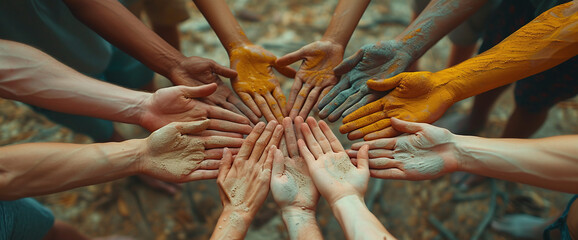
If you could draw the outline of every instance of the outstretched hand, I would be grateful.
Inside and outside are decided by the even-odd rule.
[[[285,66],[300,60],[303,60],[294,80],[291,90],[288,105],[289,116],[293,119],[298,115],[305,119],[313,108],[331,89],[338,81],[332,69],[339,64],[343,58],[344,50],[342,46],[328,41],[317,41],[303,47],[276,60],[279,66]]]
[[[418,122],[432,123],[439,119],[448,108],[456,102],[456,97],[453,90],[448,86],[445,80],[438,79],[434,73],[428,72],[410,72],[400,74],[392,78],[377,81],[371,80],[367,81],[367,85],[372,89],[378,91],[391,91],[387,95],[380,99],[364,106],[349,115],[343,119],[344,125],[340,127],[340,133],[349,133],[348,139],[358,139],[362,137],[366,140],[370,140],[387,137],[392,137],[401,134],[391,127],[391,118],[393,117],[407,121]]]
[[[152,133],[147,139],[139,165],[140,172],[158,179],[171,182],[184,182],[203,179],[209,179],[217,177],[220,160],[224,147],[233,148],[239,148],[244,141],[239,138],[235,138],[219,136],[196,136],[210,126],[209,120],[201,120],[203,121],[183,122],[174,122],[167,125]]]
[[[280,123],[286,114],[286,99],[281,89],[278,81],[273,72],[274,67],[282,73],[294,76],[294,70],[288,67],[281,68],[276,66],[275,62],[276,58],[273,54],[259,46],[255,45],[243,45],[230,51],[230,57],[231,67],[238,71],[238,76],[232,79],[232,87],[243,101],[253,112],[258,117],[264,116],[267,121],[276,120]]]
[[[158,90],[148,98],[142,101],[142,105],[145,110],[140,119],[140,125],[151,131],[155,130],[172,122],[183,122],[210,119],[208,128],[205,132],[207,136],[211,134],[235,137],[240,137],[251,132],[251,128],[249,120],[243,116],[219,107],[211,105],[201,102],[196,99],[211,95],[217,88],[217,84],[209,84],[197,87],[179,86],[164,88]]]
[[[305,141],[298,139],[298,144],[300,152],[306,162],[315,185],[321,194],[331,204],[344,197],[353,195],[362,199],[367,188],[369,177],[367,154],[367,146],[361,149],[357,166],[353,165],[349,157],[341,144],[324,121],[319,121],[319,125],[313,118],[309,117],[306,124],[302,124],[301,129]]]
[[[341,76],[341,80],[331,90],[319,103],[320,117],[325,118],[332,122],[348,115],[361,107],[382,97],[384,93],[372,91],[366,86],[366,81],[370,79],[379,79],[388,78],[402,72],[408,68],[414,60],[407,50],[405,50],[400,42],[395,40],[388,41],[365,45],[353,55],[347,58],[335,68],[335,74]]]
[[[453,151],[455,151],[455,144],[453,140],[454,135],[446,129],[423,123],[408,122],[392,118],[392,124],[393,128],[400,132],[410,134],[393,138],[387,138],[364,142],[354,143],[348,153],[349,157],[355,157],[359,149],[365,145],[369,146],[369,162],[370,172],[372,177],[388,179],[415,180],[431,180],[447,173],[456,171],[458,167],[458,161]]]

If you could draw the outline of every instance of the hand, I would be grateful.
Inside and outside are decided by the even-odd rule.
[[[352,164],[342,145],[332,132],[325,122],[319,120],[319,126],[313,118],[309,117],[306,124],[302,124],[301,130],[305,140],[298,140],[298,144],[300,152],[307,164],[315,185],[323,197],[331,204],[344,197],[352,195],[362,199],[367,188],[369,177],[367,154],[367,147],[362,148],[359,155],[357,167]]]
[[[243,143],[243,139],[218,136],[209,136],[205,137],[192,135],[205,130],[210,125],[209,120],[201,120],[203,121],[185,122],[174,122],[167,125],[152,133],[146,140],[142,156],[140,157],[139,168],[142,173],[164,181],[175,182],[184,182],[203,179],[209,179],[217,177],[220,162],[219,159],[222,156],[224,147],[237,148]]]
[[[289,117],[293,119],[298,115],[305,119],[318,100],[324,97],[338,81],[333,72],[333,68],[339,64],[343,58],[344,50],[342,46],[328,41],[316,41],[282,57],[276,60],[278,65],[285,66],[300,60],[304,60],[299,68],[292,86],[288,104]]]
[[[297,147],[297,139],[303,139],[299,131],[295,131],[293,123],[288,116],[283,121],[284,134],[287,147],[291,149],[285,157],[280,149],[276,151],[272,170],[271,189],[272,195],[275,201],[279,206],[282,211],[305,211],[314,214],[319,198],[319,193],[313,183],[306,164],[304,160],[299,154]],[[295,118],[295,126],[301,126],[304,120],[300,117]]]
[[[392,127],[398,131],[410,134],[394,138],[387,138],[364,142],[359,142],[352,145],[352,150],[358,150],[361,146],[365,145],[369,146],[369,164],[371,176],[379,178],[390,179],[413,180],[429,180],[434,179],[447,173],[457,171],[458,167],[458,160],[456,160],[454,135],[446,129],[423,123],[414,123],[392,118]],[[348,151],[349,156],[355,156],[358,151]]]
[[[275,62],[276,58],[273,54],[259,46],[253,45],[243,45],[231,50],[230,55],[231,67],[235,69],[239,72],[238,76],[232,79],[232,84],[233,88],[246,105],[260,118],[263,114],[268,121],[276,120],[280,122],[286,114],[286,100],[283,94],[278,81],[273,72],[273,67],[276,67]]]
[[[209,135],[214,134],[235,137],[240,137],[251,132],[250,122],[245,117],[219,107],[206,104],[195,99],[207,96],[213,93],[217,87],[215,83],[196,87],[178,86],[159,89],[142,103],[145,110],[141,117],[140,125],[152,131],[172,122],[183,122],[200,120],[210,118],[208,130],[204,131],[205,135]]]
[[[408,51],[403,48],[403,44],[394,40],[365,45],[353,55],[344,60],[342,63],[335,68],[335,75],[341,75],[341,79],[337,85],[320,101],[319,106],[320,111],[319,116],[333,122],[343,116],[344,117],[361,107],[382,97],[385,94],[369,90],[365,82],[370,79],[379,79],[390,78],[407,69],[414,60]]]
[[[247,116],[253,123],[258,123],[258,117],[239,99],[233,93],[219,77],[218,75],[229,78],[237,77],[236,71],[222,66],[211,60],[198,57],[189,57],[184,59],[170,72],[169,77],[172,82],[176,85],[197,86],[213,83],[217,83],[217,89],[214,93],[203,98],[203,101],[209,104],[221,107],[233,112]]]
[[[431,123],[439,119],[448,108],[455,103],[456,98],[453,90],[446,86],[447,82],[437,79],[436,75],[429,72],[412,72],[400,74],[392,78],[376,81],[370,80],[366,83],[370,88],[379,91],[385,91],[392,90],[387,95],[376,101],[366,105],[352,113],[343,119],[344,125],[339,128],[341,133],[346,133],[351,132],[348,136],[349,139],[357,139],[362,137],[366,140],[371,140],[399,135],[400,134],[391,127],[390,118],[394,117],[407,121]]]
[[[254,216],[259,208],[265,200],[268,194],[271,175],[271,170],[273,162],[273,155],[282,135],[282,128],[275,120],[266,125],[262,122],[258,123],[246,139],[234,160],[231,154],[227,149],[223,157],[217,182],[219,187],[221,199],[225,211],[241,212],[250,216]]]

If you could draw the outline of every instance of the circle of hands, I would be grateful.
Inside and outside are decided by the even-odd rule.
[[[365,46],[349,58],[343,60],[344,49],[328,41],[317,41],[278,59],[271,53],[257,45],[245,45],[231,51],[231,70],[211,61],[193,57],[185,60],[171,72],[173,82],[185,85],[160,89],[140,102],[145,109],[140,117],[142,126],[154,132],[147,140],[146,152],[151,160],[140,165],[141,172],[165,181],[183,182],[201,179],[217,179],[224,211],[243,212],[254,215],[270,191],[283,212],[313,215],[321,195],[331,204],[349,195],[363,199],[370,176],[382,178],[415,180],[432,179],[457,168],[457,160],[446,152],[451,148],[453,135],[446,130],[418,122],[434,122],[452,103],[449,99],[431,102],[431,96],[438,94],[452,95],[427,72],[402,73],[413,61],[411,55],[401,48],[399,42],[393,40]],[[333,121],[345,116],[340,132],[349,134],[350,140],[365,137],[366,142],[354,143],[351,150],[345,150],[326,122],[307,117],[312,110],[319,111],[318,116]],[[275,75],[273,69],[295,79],[287,102]],[[231,78],[232,87],[240,99],[228,88],[218,75]],[[426,163],[435,166],[436,171],[423,172],[417,167]],[[297,71],[287,66],[301,60],[301,65]],[[262,116],[270,123],[258,122]],[[401,137],[391,138],[404,133]]]

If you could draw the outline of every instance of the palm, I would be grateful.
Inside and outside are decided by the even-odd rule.
[[[315,162],[314,166],[310,167],[309,168],[315,183],[323,196],[329,199],[336,200],[342,196],[351,195],[358,195],[360,192],[362,196],[367,188],[368,172],[360,172],[351,162],[349,157],[344,150],[336,153],[334,152],[323,154]],[[339,193],[341,196],[335,196],[335,193]]]
[[[292,157],[294,158],[285,157],[285,170],[282,176],[272,178],[271,183],[271,191],[275,200],[281,208],[288,207],[298,207],[308,209],[315,209],[319,198],[319,194],[310,176],[306,165],[302,157]]]

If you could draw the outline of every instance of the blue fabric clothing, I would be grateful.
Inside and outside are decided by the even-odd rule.
[[[24,198],[13,201],[0,201],[0,240],[29,240],[42,239],[54,225],[54,217],[51,211],[32,198]]]
[[[575,195],[569,202],[566,208],[561,216],[553,223],[544,230],[543,235],[543,239],[548,240],[550,240],[550,231],[554,229],[559,229],[560,231],[561,240],[572,240],[566,221],[568,214],[569,210],[573,203],[578,197],[578,195]]]

